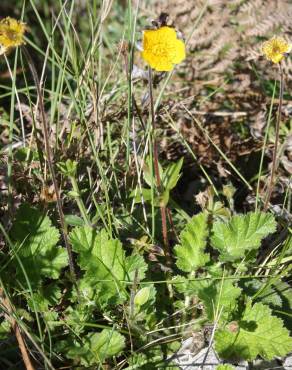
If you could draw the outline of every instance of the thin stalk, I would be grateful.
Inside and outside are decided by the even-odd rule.
[[[50,146],[49,141],[49,132],[46,118],[44,105],[43,98],[41,91],[40,81],[33,61],[29,53],[24,46],[22,49],[27,60],[29,68],[36,86],[39,104],[41,121],[42,121],[44,139],[45,143],[45,149],[49,170],[51,174],[54,189],[56,196],[57,209],[59,214],[62,233],[66,249],[68,254],[69,266],[72,279],[74,285],[78,295],[78,289],[76,281],[76,274],[74,265],[72,249],[70,243],[69,245],[67,230],[61,201],[59,188],[53,164],[52,159],[52,155]]]
[[[152,71],[150,66],[148,70],[149,74],[149,87],[150,109],[151,116],[152,132],[153,149],[154,171],[156,180],[156,184],[158,191],[159,195],[161,195],[162,190],[160,174],[159,172],[158,153],[157,143],[155,135],[155,114],[154,109],[153,90],[153,86]],[[171,260],[169,244],[168,237],[167,223],[166,212],[166,206],[161,201],[160,208],[162,224],[162,229],[164,248],[164,254],[165,252],[167,266],[170,267],[171,265]]]
[[[131,102],[132,102],[142,127],[145,133],[146,130],[141,113],[138,106],[133,93],[132,89],[130,89],[131,74],[131,70],[129,68],[129,60],[128,45],[123,44],[123,40],[120,46],[120,51],[123,57],[124,63],[125,74],[129,84],[129,93],[132,93]],[[136,135],[135,124],[135,117],[133,116],[131,117],[132,123],[133,147],[134,155],[134,159],[137,170],[137,178],[139,190],[142,202],[143,215],[145,222],[146,227],[148,231],[147,217],[146,212],[144,198],[142,193],[141,176],[141,171],[139,171],[138,158],[138,152],[135,135]],[[134,197],[131,208],[131,215],[132,213],[135,202]],[[131,105],[128,105],[128,120],[130,116],[130,111]],[[134,193],[136,197],[137,186]]]
[[[21,124],[22,138],[22,142],[24,147],[26,146],[25,137],[25,131],[23,117],[21,104],[18,92],[18,90],[15,83],[15,94],[17,101],[19,111],[19,115]],[[12,84],[14,83],[13,79],[14,79],[13,73],[10,66],[9,62],[5,54],[4,53],[4,58],[7,65],[7,66],[12,83]]]
[[[13,158],[14,155],[13,150],[13,142],[14,120],[14,106],[15,102],[16,82],[16,72],[18,52],[18,49],[16,49],[13,71],[11,91],[10,115],[9,122],[9,140],[10,146],[9,144],[8,161],[7,173],[8,183],[8,211],[12,212],[13,204],[13,178],[12,180]]]
[[[269,112],[267,122],[265,137],[264,138],[264,142],[262,150],[259,168],[258,175],[257,185],[256,196],[255,209],[257,212],[259,199],[260,183],[262,172],[263,164],[266,148],[267,148],[268,134],[272,117],[272,113],[274,104],[274,101],[276,89],[276,82],[275,80],[273,91],[270,108],[269,107]]]
[[[73,191],[79,195],[77,196],[76,197],[76,202],[81,214],[83,219],[85,223],[86,224],[90,226],[91,224],[86,208],[82,199],[80,195],[80,192],[77,181],[76,181],[75,177],[71,176],[70,175],[70,180],[72,185]]]
[[[276,172],[277,166],[277,153],[279,140],[279,136],[281,119],[282,105],[283,101],[284,83],[283,69],[280,61],[279,65],[280,77],[280,85],[279,100],[279,104],[277,118],[276,124],[275,143],[273,152],[272,165],[270,180],[268,187],[267,195],[264,206],[264,211],[267,211],[269,204],[274,185],[274,180]]]

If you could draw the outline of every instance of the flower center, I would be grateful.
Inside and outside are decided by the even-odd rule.
[[[278,45],[274,45],[273,48],[273,52],[274,54],[278,54],[281,53],[281,50]]]
[[[155,54],[158,57],[167,57],[169,55],[169,51],[168,50],[167,45],[164,44],[166,43],[158,43],[154,45],[152,50],[154,55]]]
[[[9,39],[14,41],[17,40],[18,34],[15,30],[8,29],[7,31],[6,29],[6,37]]]

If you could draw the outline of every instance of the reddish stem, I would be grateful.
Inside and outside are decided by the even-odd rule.
[[[153,86],[152,71],[149,66],[149,96],[150,100],[151,118],[153,136],[153,146],[154,168],[156,183],[159,195],[161,195],[162,187],[160,175],[159,171],[158,152],[157,144],[155,134],[155,114],[154,110],[153,91]],[[167,223],[166,210],[166,206],[161,201],[160,208],[162,224],[162,230],[164,247],[164,251],[166,259],[167,266],[170,267],[171,265],[171,258],[168,237]]]

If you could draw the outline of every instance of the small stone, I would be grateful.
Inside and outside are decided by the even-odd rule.
[[[202,366],[203,366],[204,370],[215,370],[216,368],[220,363],[220,361],[217,355],[212,347],[210,349],[208,348],[204,348],[198,353],[194,356],[193,356],[189,354],[187,363],[184,357],[178,353],[176,357],[174,358],[174,362],[183,370],[201,370]],[[179,352],[183,349],[181,347],[181,349]]]
[[[287,356],[283,364],[283,368],[286,370],[292,370],[292,354],[290,354],[289,356],[288,354],[288,358]]]

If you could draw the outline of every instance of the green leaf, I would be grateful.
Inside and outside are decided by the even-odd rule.
[[[86,271],[85,277],[87,280],[88,284],[94,284],[99,289],[101,296],[98,298],[103,302],[107,302],[110,298],[124,299],[125,295],[123,285],[121,281],[125,279],[126,271],[126,263],[125,254],[122,248],[120,241],[116,239],[110,239],[105,230],[98,232],[89,226],[75,228],[70,234],[70,239],[74,251],[78,253],[78,263],[82,270]]]
[[[215,370],[232,370],[236,369],[231,365],[227,364],[221,364],[215,368],[217,369]]]
[[[194,283],[190,281],[186,277],[179,275],[175,276],[174,276],[171,283],[179,293],[182,293],[189,296],[190,295],[194,293],[194,287],[191,286],[191,283]]]
[[[254,213],[251,212],[245,215],[241,215],[233,216],[229,223],[221,222],[216,222],[213,226],[211,242],[212,246],[220,252],[220,260],[225,262],[228,261],[235,261],[244,258],[248,252],[256,250],[260,247],[261,240],[269,234],[274,232],[276,229],[276,223],[272,214],[256,212]]]
[[[209,254],[205,254],[204,250],[206,246],[206,239],[208,235],[207,218],[208,218],[207,213],[200,213],[192,218],[181,233],[180,236],[181,243],[174,248],[177,259],[176,263],[177,267],[186,272],[194,271],[203,266],[209,261]]]
[[[147,157],[143,167],[143,177],[145,181],[149,187],[152,187],[152,183],[155,185],[153,186],[157,186],[156,181],[155,172],[153,167],[153,174],[152,171],[152,164],[150,160],[150,157]],[[158,163],[160,178],[163,178],[163,170],[160,164],[161,163]]]
[[[58,312],[50,308],[50,306],[54,306],[58,304],[60,300],[61,296],[61,292],[59,287],[57,285],[55,281],[51,284],[39,288],[38,291],[28,298],[28,305],[34,313],[36,311],[41,312],[42,318],[46,323],[46,326],[51,329],[55,329],[53,328],[62,324],[58,320]]]
[[[78,305],[74,306],[69,306],[65,311],[65,317],[66,325],[70,326],[70,327],[74,328],[75,335],[80,336],[84,331],[87,327],[88,323],[94,322],[93,312],[96,305],[93,298],[91,302],[90,299],[86,300],[84,299],[86,296],[88,291],[86,292],[82,291],[82,301]],[[92,298],[91,296],[87,298]]]
[[[119,240],[110,238],[105,230],[98,232],[90,226],[86,226],[82,227],[76,227],[70,234],[70,239],[74,251],[78,253],[78,263],[81,268],[87,271],[95,272],[96,266],[101,267],[106,275],[111,275],[111,273],[118,278],[122,278],[124,276],[123,272],[123,268],[125,257],[124,251],[123,251]]]
[[[134,199],[135,203],[139,203],[152,201],[152,190],[143,188],[141,190],[137,189],[138,190],[134,190],[130,193],[130,197]],[[162,204],[166,206],[169,200],[169,190],[165,190],[163,194],[160,196],[154,193],[153,204],[156,207],[160,207],[161,203]]]
[[[80,193],[76,191],[72,190],[70,191],[68,191],[67,194],[68,196],[74,198],[78,198],[80,197]]]
[[[137,270],[137,280],[140,281],[145,278],[145,273],[147,269],[147,265],[144,260],[142,256],[137,254],[133,254],[133,255],[126,257],[125,264],[125,266],[126,280],[130,281],[134,281],[135,273]]]
[[[93,353],[102,361],[109,357],[119,354],[125,345],[125,338],[120,334],[116,331],[108,329],[104,329],[100,334],[95,333],[88,336],[90,341],[90,346]]]
[[[166,207],[169,201],[169,195],[170,197],[169,191],[167,188],[160,197],[159,195],[159,206],[161,206],[161,205],[165,207]]]
[[[134,190],[130,193],[130,197],[133,198],[134,198],[135,203],[142,203],[142,201],[146,202],[151,201],[152,197],[152,190],[150,189],[143,188],[141,189]],[[159,202],[160,201],[156,200],[156,206],[159,206]],[[157,197],[157,194],[156,196],[154,192],[154,201]]]
[[[231,313],[233,313],[237,305],[237,299],[241,293],[241,289],[235,285],[237,283],[232,280],[228,279],[222,279],[222,281],[218,280],[209,279],[198,281],[190,282],[189,287],[189,291],[193,290],[193,295],[197,295],[202,302],[203,302],[207,317],[210,321],[214,321],[216,311],[219,315],[220,312],[220,321],[226,320]]]
[[[65,341],[59,342],[58,349],[65,353],[67,358],[73,359],[75,361],[80,362],[81,365],[88,366],[101,364],[105,359],[119,354],[125,345],[125,338],[115,330],[108,329],[104,329],[99,333],[89,333],[84,337],[82,342],[75,340]]]
[[[148,329],[153,328],[156,322],[156,297],[157,291],[153,284],[148,284],[150,285],[145,286],[139,289],[134,298],[134,311],[131,312],[131,316],[133,320],[137,323],[138,322],[143,322],[144,329]]]
[[[70,215],[65,215],[65,220],[66,224],[70,225],[71,226],[83,226],[84,224],[84,220],[80,217],[75,215],[69,214]]]
[[[42,313],[49,310],[49,306],[51,306],[56,305],[59,301],[61,297],[61,293],[60,288],[55,284],[57,283],[52,283],[52,284],[41,287],[39,289],[36,293],[33,293],[33,296],[28,298],[28,303],[29,307],[33,310],[35,309]]]
[[[77,168],[77,162],[70,159],[69,159],[65,162],[59,162],[57,165],[57,166],[62,173],[66,176],[70,177],[71,176],[75,177],[76,176]]]
[[[283,294],[277,292],[272,285],[265,286],[266,282],[263,280],[261,281],[257,279],[251,279],[253,280],[245,281],[244,284],[244,289],[246,294],[252,298],[256,293],[257,295],[257,300],[262,302],[263,303],[272,307],[281,308],[281,307],[283,303],[281,296]]]
[[[67,257],[67,253],[65,249],[57,246],[59,239],[59,232],[56,227],[52,226],[50,219],[37,209],[24,204],[19,209],[14,223],[10,233],[11,238],[15,243],[16,250],[21,262],[32,285],[39,284],[44,277],[48,277],[54,279],[58,278],[63,267],[67,266],[68,262]],[[18,277],[23,280],[24,276],[20,266],[17,266]]]
[[[10,322],[6,319],[0,323],[0,340],[5,340],[9,335],[11,331],[11,327]]]
[[[257,303],[252,306],[250,302],[247,306],[242,318],[238,323],[231,323],[223,329],[218,329],[215,334],[215,346],[217,351],[222,358],[239,358],[251,361],[255,359],[258,355],[267,360],[271,360],[277,356],[284,356],[292,350],[292,340],[287,329],[283,327],[282,320],[272,315],[270,309],[262,303]]]
[[[134,298],[134,304],[140,306],[141,306],[147,302],[149,298],[150,294],[150,287],[143,287],[145,288],[141,288],[136,294]]]
[[[169,190],[173,189],[176,185],[180,177],[180,173],[183,163],[183,156],[178,162],[168,165],[163,174],[162,183],[165,189]]]
[[[252,300],[256,294],[256,300],[267,305],[275,311],[276,316],[280,317],[284,322],[287,329],[292,330],[292,316],[290,313],[292,310],[292,293],[291,286],[287,283],[283,281],[279,280],[272,282],[272,284],[269,284],[269,279],[258,281],[260,280],[253,279],[248,281],[244,282],[243,287],[244,287],[244,291]]]

